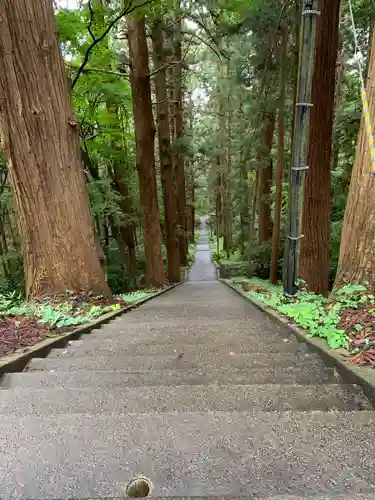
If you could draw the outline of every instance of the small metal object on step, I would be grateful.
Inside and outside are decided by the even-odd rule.
[[[126,487],[125,492],[128,497],[133,498],[144,498],[150,495],[153,488],[153,485],[150,479],[143,475],[138,475],[131,480]]]

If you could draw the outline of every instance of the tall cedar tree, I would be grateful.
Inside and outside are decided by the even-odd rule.
[[[270,196],[272,184],[272,170],[271,153],[275,124],[275,111],[265,113],[265,116],[262,129],[262,140],[259,155],[260,168],[259,175],[259,192],[258,196],[259,204],[259,243],[261,244],[271,240],[273,231],[273,225],[270,202]]]
[[[165,283],[161,246],[161,239],[160,216],[158,204],[154,146],[155,131],[152,110],[151,93],[145,23],[144,18],[128,20],[128,37],[131,73],[130,73],[133,102],[133,108],[136,142],[136,159],[139,178],[140,200],[143,212],[143,224],[146,270],[146,282],[151,285],[160,286]]]
[[[173,170],[169,123],[169,109],[166,78],[165,57],[163,34],[163,25],[160,19],[154,23],[152,30],[153,56],[153,60],[156,73],[155,78],[156,111],[157,116],[159,151],[163,192],[165,225],[168,268],[168,280],[171,282],[176,282],[180,280],[180,270],[179,241],[177,229],[177,198],[175,178]]]
[[[277,152],[275,182],[276,187],[272,244],[270,282],[276,285],[278,282],[278,259],[280,242],[281,222],[282,198],[283,177],[284,167],[285,127],[285,95],[286,73],[287,51],[287,37],[286,33],[282,32],[280,46],[280,83],[278,109],[278,148]]]
[[[70,290],[83,290],[106,295],[110,294],[98,256],[83,169],[78,137],[78,128],[71,101],[67,78],[57,36],[52,0],[35,0],[31,2],[15,2],[11,0],[1,0],[0,5],[0,118],[1,140],[5,155],[16,205],[19,229],[22,236],[26,292],[28,298]]]
[[[224,144],[227,143],[227,147],[223,146],[221,153],[222,159],[222,173],[221,171],[222,181],[223,219],[223,249],[228,259],[230,256],[232,244],[232,225],[231,194],[230,178],[231,176],[231,151],[230,146],[231,126],[230,122],[231,118],[230,109],[229,88],[228,90],[224,88],[224,91],[219,92],[218,96],[219,104],[219,126],[225,137]],[[220,63],[220,77],[224,83],[225,78],[229,76],[229,67],[227,64],[227,75],[225,75],[225,69],[223,63]]]
[[[355,162],[352,173],[350,186],[343,224],[338,269],[334,286],[334,290],[350,283],[356,284],[368,281],[369,290],[375,292],[375,211],[374,178],[371,174],[371,159],[369,153],[369,148],[366,123],[363,115],[357,142]],[[373,119],[375,115],[375,30],[373,30],[372,47],[366,88],[368,97],[370,115]]]
[[[312,98],[313,108],[311,109],[308,157],[309,169],[306,174],[302,225],[304,237],[301,242],[300,265],[300,276],[306,283],[309,290],[316,293],[327,295],[329,290],[330,242],[331,186],[331,176],[330,169],[331,163],[336,67],[339,33],[340,0],[320,1],[321,14],[318,18],[315,63],[312,86]]]
[[[178,151],[173,155],[174,161],[174,168],[176,175],[178,205],[179,239],[180,257],[181,265],[187,266],[187,253],[188,249],[187,242],[186,200],[186,191],[185,172],[184,157],[181,151],[181,142],[179,141],[183,135],[182,99],[182,59],[181,38],[181,18],[179,8],[177,14],[179,18],[175,25],[174,34],[174,55],[176,62],[181,62],[174,67],[173,74],[174,91],[173,92],[175,131],[175,137]]]

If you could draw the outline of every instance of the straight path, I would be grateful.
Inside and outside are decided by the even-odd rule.
[[[53,350],[46,359],[32,359],[26,372],[4,376],[0,393],[0,499],[87,499],[122,498],[127,482],[138,473],[146,474],[153,484],[151,496],[172,497],[243,497],[266,500],[367,500],[375,498],[375,420],[371,405],[356,387],[341,384],[319,358],[248,303],[215,279],[216,272],[210,258],[207,232],[203,223],[195,260],[187,282],[62,349]]]
[[[211,260],[211,256],[209,242],[209,237],[208,232],[206,226],[206,217],[202,217],[201,225],[201,229],[198,240],[196,248],[195,260],[188,277],[189,282],[200,281],[216,281],[216,268]]]

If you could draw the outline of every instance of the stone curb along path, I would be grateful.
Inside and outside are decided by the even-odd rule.
[[[130,305],[115,311],[103,315],[97,320],[90,322],[71,331],[52,338],[48,338],[38,342],[30,347],[22,348],[13,353],[0,358],[0,377],[6,373],[10,373],[21,372],[26,366],[32,358],[44,358],[52,349],[65,347],[70,340],[78,340],[83,334],[89,334],[92,330],[100,328],[114,319],[138,307],[154,298],[159,296],[171,290],[185,282],[187,278],[187,270],[184,279],[180,282],[167,287],[149,296],[139,300]]]
[[[362,368],[349,363],[344,357],[341,350],[333,350],[327,347],[325,340],[319,338],[309,337],[307,331],[292,322],[286,317],[256,299],[245,294],[241,289],[230,283],[226,279],[219,278],[220,282],[224,284],[262,311],[272,320],[289,328],[298,340],[307,344],[310,348],[320,356],[327,365],[334,367],[345,382],[358,385],[362,388],[367,397],[375,404],[375,371],[368,368]]]

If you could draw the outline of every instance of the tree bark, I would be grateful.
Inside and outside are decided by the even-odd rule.
[[[252,183],[251,190],[251,211],[249,219],[249,234],[248,232],[249,239],[248,243],[249,253],[253,250],[256,237],[256,231],[255,224],[257,207],[258,203],[259,187],[259,182],[260,174],[259,170],[256,170],[255,178]],[[253,271],[253,263],[251,258],[249,258],[249,267],[250,275]]]
[[[23,254],[27,297],[31,298],[49,293],[63,292],[68,289],[76,291],[83,290],[106,295],[110,294],[96,251],[95,240],[78,139],[78,128],[71,102],[68,83],[57,37],[52,0],[36,0],[32,2],[14,2],[10,0],[2,0],[0,4],[0,109],[2,142],[17,210],[18,224],[23,240]]]
[[[129,275],[131,287],[135,285],[135,280],[137,272],[136,247],[135,236],[135,224],[131,222],[127,221],[120,225],[118,229],[121,238],[126,247],[126,253],[121,252],[125,258],[125,262]],[[129,190],[124,180],[123,166],[115,162],[113,166],[112,185],[113,188],[121,197],[118,203],[121,210],[125,217],[132,217],[133,213],[133,205]],[[121,247],[119,251],[123,251]]]
[[[177,230],[177,198],[175,177],[173,169],[169,122],[169,109],[167,87],[165,63],[163,35],[163,25],[161,20],[157,20],[154,24],[152,31],[153,53],[153,59],[155,70],[159,70],[155,77],[155,92],[157,104],[156,107],[158,130],[159,153],[163,193],[167,256],[168,264],[168,278],[169,282],[176,282],[180,280],[180,265],[179,242]]]
[[[139,178],[140,200],[143,212],[143,227],[146,269],[146,281],[148,285],[160,286],[164,285],[165,281],[161,247],[161,240],[160,215],[158,206],[154,143],[155,131],[152,111],[151,94],[146,37],[145,22],[144,18],[128,20],[128,34],[131,71],[130,75],[133,100],[133,108],[136,142],[136,159]]]
[[[249,192],[248,173],[246,164],[241,156],[240,161],[240,175],[241,195],[240,218],[241,242],[241,255],[244,256],[245,254],[245,245],[249,238]]]
[[[338,120],[341,103],[342,94],[343,78],[345,68],[343,34],[339,31],[338,51],[336,69],[335,91],[334,104],[333,129],[335,129],[335,123],[338,123]],[[336,129],[335,133],[333,134],[332,155],[331,165],[333,170],[337,168],[339,164],[340,142],[340,130]],[[342,16],[342,9],[340,9],[340,20]]]
[[[219,96],[220,102],[220,111],[222,123],[222,130],[226,132],[226,150],[223,154],[223,164],[225,165],[223,173],[223,185],[224,193],[223,191],[224,209],[224,237],[223,248],[229,260],[232,249],[232,217],[231,182],[231,115],[229,90],[225,100],[227,109],[225,111],[224,102],[224,96]],[[225,75],[222,67],[222,75],[223,81],[226,77],[229,82],[229,63],[228,61],[226,75]]]
[[[343,224],[338,269],[334,286],[334,291],[349,283],[354,284],[362,284],[367,281],[369,290],[375,292],[375,249],[374,245],[375,235],[375,212],[374,179],[372,175],[371,161],[370,157],[366,123],[363,114],[357,142],[355,163],[353,170]],[[375,29],[372,40],[372,48],[367,81],[367,90],[370,116],[375,117]]]
[[[178,225],[179,223],[179,250],[181,265],[184,266],[188,265],[187,256],[188,247],[187,240],[186,205],[186,189],[185,172],[184,157],[181,151],[181,145],[179,142],[183,135],[182,102],[182,64],[176,64],[173,71],[174,85],[174,93],[173,97],[174,101],[175,137],[177,146],[173,158],[174,168],[176,177],[177,193]],[[174,55],[176,62],[182,60],[181,37],[181,19],[175,24],[174,39]],[[179,11],[176,15],[180,16]]]
[[[283,175],[284,169],[285,127],[285,86],[286,80],[285,75],[286,71],[285,64],[286,66],[287,36],[283,32],[280,49],[280,88],[278,114],[278,143],[277,160],[275,182],[276,186],[275,205],[274,220],[272,242],[271,268],[270,277],[270,281],[276,286],[278,282],[278,260],[280,241],[281,218],[282,200]]]
[[[265,119],[263,124],[261,149],[259,155],[260,164],[259,179],[259,193],[258,197],[259,201],[259,243],[261,244],[271,240],[273,231],[273,223],[271,213],[271,208],[269,199],[272,185],[272,168],[271,153],[275,124],[275,112],[270,112],[265,115]]]
[[[240,240],[241,244],[241,255],[244,256],[246,249],[246,244],[249,240],[249,226],[250,210],[248,168],[244,156],[244,145],[241,144],[239,155],[239,164],[240,186],[240,226],[241,236]],[[243,105],[242,98],[240,95],[239,112],[238,120],[241,121],[243,118]]]
[[[322,15],[318,17],[315,62],[312,85],[312,100],[313,106],[311,110],[308,152],[308,161],[309,169],[306,174],[302,223],[302,230],[304,237],[301,241],[301,248],[299,266],[300,277],[306,282],[309,291],[321,294],[327,295],[329,290],[330,240],[331,194],[331,161],[334,107],[336,67],[339,31],[340,0],[320,1]]]

